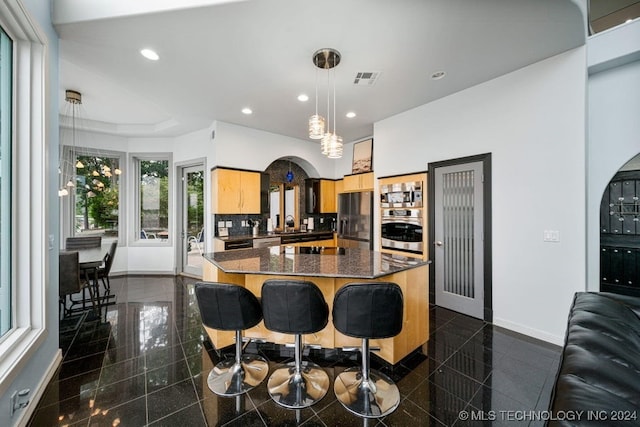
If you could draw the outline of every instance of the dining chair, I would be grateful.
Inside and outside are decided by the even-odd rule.
[[[110,248],[104,258],[104,262],[103,266],[99,267],[97,271],[97,276],[102,282],[105,290],[110,290],[110,285],[109,276],[118,243],[117,241],[113,241],[110,246]]]
[[[65,243],[65,249],[67,250],[82,249],[100,247],[102,243],[102,237],[98,235],[99,236],[91,236],[71,237],[67,237]]]
[[[87,286],[87,282],[82,279],[80,274],[79,259],[79,253],[75,251],[61,251],[59,255],[59,294],[60,304],[62,308],[63,318],[71,314],[74,302],[71,298],[71,306],[67,308],[67,298],[76,293],[83,291]]]

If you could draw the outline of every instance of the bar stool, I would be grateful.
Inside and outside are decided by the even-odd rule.
[[[262,289],[262,304],[265,327],[272,331],[295,335],[295,360],[275,370],[268,379],[267,388],[272,399],[280,405],[288,408],[297,409],[308,407],[321,400],[328,391],[330,381],[328,375],[321,367],[310,361],[302,361],[302,334],[314,333],[323,329],[328,323],[328,306],[320,290],[314,283],[306,281],[272,279],[264,282]]]
[[[339,289],[335,294],[332,313],[334,327],[340,332],[351,337],[362,338],[362,367],[348,368],[337,376],[334,383],[334,391],[338,400],[346,409],[355,414],[367,418],[375,418],[387,415],[396,409],[400,401],[399,389],[392,380],[381,372],[370,369],[370,356],[369,339],[377,339],[393,337],[401,332],[403,320],[403,297],[401,289],[397,284],[386,282],[369,282],[365,283],[350,283]]]
[[[200,282],[195,284],[195,293],[203,324],[209,328],[228,331],[235,331],[235,359],[226,359],[218,363],[211,371],[208,376],[207,383],[212,392],[221,396],[236,396],[247,392],[261,383],[266,377],[268,373],[268,362],[260,355],[242,354],[242,331],[258,324],[262,319],[262,313],[259,300],[248,290],[238,285],[207,282]]]

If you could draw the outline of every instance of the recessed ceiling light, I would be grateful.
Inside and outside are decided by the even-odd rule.
[[[445,77],[446,73],[445,71],[437,71],[433,73],[432,72],[431,79],[436,80],[437,80],[441,79]]]
[[[297,98],[300,102],[305,102],[309,100],[309,99],[308,95],[304,94],[300,94]]]
[[[250,115],[252,114],[252,110],[250,108],[246,107],[242,109],[242,113],[246,115]]]
[[[346,117],[348,118],[352,118],[356,117],[356,113],[351,111],[347,113],[346,112]]]
[[[142,49],[140,52],[144,57],[150,60],[155,61],[159,60],[159,55],[154,51],[150,49]]]

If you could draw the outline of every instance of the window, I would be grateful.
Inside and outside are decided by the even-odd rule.
[[[11,167],[12,143],[12,71],[13,67],[12,48],[12,42],[8,35],[0,27],[0,337],[5,335],[12,328],[12,302],[11,282],[12,274],[11,269],[12,261],[11,240],[11,218],[12,206],[11,191],[12,185],[11,181],[12,171]]]
[[[79,150],[79,154],[75,156],[70,163],[75,171],[75,208],[73,214],[73,235],[85,233],[100,233],[105,237],[117,238],[119,233],[120,204],[120,181],[122,171],[120,167],[121,160],[118,154],[95,153]]]
[[[169,238],[169,213],[170,159],[170,155],[156,155],[152,156],[134,156],[134,161],[137,177],[137,213],[138,223],[136,229],[137,240],[147,243],[168,242]]]
[[[55,238],[51,231],[58,217],[50,214],[50,206],[57,199],[56,182],[51,182],[52,167],[58,156],[49,157],[47,147],[49,123],[57,125],[56,115],[50,113],[54,108],[48,96],[50,92],[47,63],[47,39],[44,31],[38,28],[34,19],[27,14],[21,2],[17,0],[3,0],[0,4],[1,49],[0,126],[2,132],[0,169],[0,231],[2,235],[0,241],[3,295],[5,304],[10,301],[10,327],[2,326],[4,334],[0,339],[0,396],[4,393],[46,341],[46,317],[49,307],[56,307],[55,298],[48,307],[47,300],[57,294],[57,278],[52,281],[50,277],[57,277],[57,263],[50,267],[58,252],[48,250],[49,242]],[[53,143],[57,149],[56,139],[51,137]],[[53,348],[47,347],[53,356]],[[10,47],[12,54],[7,54]]]

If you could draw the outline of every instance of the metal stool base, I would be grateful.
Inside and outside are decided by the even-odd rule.
[[[367,418],[375,418],[382,417],[391,413],[397,408],[400,402],[400,397],[399,390],[395,383],[386,375],[376,370],[370,370],[368,382],[363,380],[361,367],[353,367],[345,370],[336,377],[334,384],[334,390],[337,400],[349,411],[356,415]]]
[[[224,396],[236,396],[247,392],[259,385],[265,379],[268,374],[269,370],[267,361],[263,357],[256,355],[242,355],[240,364],[237,364],[235,359],[227,359],[217,364],[210,372],[208,376],[207,383],[210,390],[217,395]]]
[[[270,397],[278,404],[284,407],[292,409],[299,409],[308,407],[320,401],[326,394],[329,388],[330,381],[327,373],[321,367],[314,363],[309,361],[302,361],[300,373],[296,373],[295,362],[291,362],[275,370],[268,379],[267,387]]]

